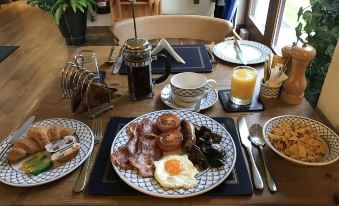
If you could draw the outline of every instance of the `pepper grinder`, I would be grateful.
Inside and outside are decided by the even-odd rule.
[[[294,43],[290,50],[287,46],[283,48],[283,52],[284,56],[290,54],[291,60],[292,61],[288,73],[289,78],[283,83],[283,87],[281,95],[281,100],[288,104],[298,104],[302,102],[304,96],[304,92],[307,86],[307,81],[305,76],[305,72],[309,64],[316,54],[316,50],[311,46],[304,43],[301,47]]]
[[[287,59],[286,72],[284,73],[288,76],[290,75],[291,67],[292,63],[291,65],[291,51],[292,47],[296,46],[296,44],[297,43],[293,42],[292,46],[286,45],[288,46],[284,46],[281,50],[282,54],[283,57]]]

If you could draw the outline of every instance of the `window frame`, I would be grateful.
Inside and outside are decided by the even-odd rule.
[[[273,38],[279,34],[279,30],[277,29],[281,24],[283,14],[286,2],[286,0],[270,0],[270,1],[267,14],[264,34],[261,33],[253,19],[250,15],[250,6],[253,1],[254,0],[247,0],[245,14],[244,23],[250,34],[249,40],[259,42],[271,48],[276,54],[280,54],[281,52],[277,50],[278,49],[274,47],[274,43],[278,40]]]

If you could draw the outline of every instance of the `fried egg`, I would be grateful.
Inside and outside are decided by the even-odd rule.
[[[195,179],[195,175],[199,174],[198,169],[194,167],[193,163],[189,160],[187,155],[181,155],[183,156],[175,155],[169,155],[164,157],[160,160],[154,162],[155,168],[154,176],[157,181],[163,188],[170,189],[174,189],[183,188],[188,189],[193,188],[197,186],[197,180]]]

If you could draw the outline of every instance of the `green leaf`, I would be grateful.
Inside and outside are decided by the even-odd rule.
[[[335,48],[335,46],[333,45],[329,45],[326,50],[325,53],[326,55],[331,56],[333,55]]]
[[[59,23],[61,18],[62,12],[63,14],[62,7],[58,7],[60,8],[57,8],[55,14],[54,13],[55,19],[56,21],[59,26]]]
[[[295,29],[296,35],[296,36],[298,40],[301,40],[302,29],[303,25],[300,21],[298,25]]]
[[[303,14],[303,19],[305,20],[306,24],[309,24],[312,20],[312,18],[314,14],[312,11],[308,10],[309,11],[305,11]]]
[[[83,14],[85,12],[83,7],[81,5],[77,5],[77,7]]]
[[[311,5],[313,5],[319,0],[310,0]]]
[[[68,4],[64,4],[63,7],[63,12],[65,12],[68,7]]]
[[[338,26],[335,26],[332,28],[330,33],[333,34],[337,34],[335,35],[338,39],[339,31],[339,24],[338,22]]]
[[[298,12],[297,15],[297,23],[299,21],[301,16],[303,12],[303,7],[300,7]]]
[[[312,33],[313,29],[314,28],[310,25],[312,24],[306,24],[304,27],[304,31],[309,35]]]
[[[87,6],[88,8],[88,12],[92,12],[93,10],[92,4],[88,4]]]
[[[89,4],[91,4],[95,6],[97,6],[98,5],[96,1],[94,0],[87,0]]]
[[[70,0],[70,4],[74,12],[76,12],[77,5],[76,0]]]
[[[86,0],[79,0],[79,4],[86,8],[87,6]]]

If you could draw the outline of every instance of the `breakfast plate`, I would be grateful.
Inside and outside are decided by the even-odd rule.
[[[266,57],[272,53],[271,49],[264,45],[260,43],[252,41],[244,40],[239,40],[240,47],[244,57],[247,61],[247,64],[256,64],[261,63],[265,61]],[[242,63],[237,57],[236,50],[235,52],[234,45],[234,40],[227,40],[216,45],[213,49],[213,53],[220,59],[229,62],[238,64],[242,64]]]
[[[65,163],[55,168],[48,170],[37,175],[29,175],[19,170],[19,163],[10,163],[6,158],[10,150],[7,151],[0,160],[0,181],[8,185],[20,187],[27,187],[36,186],[48,183],[54,181],[63,177],[70,173],[79,167],[87,158],[91,152],[93,148],[94,144],[94,137],[92,132],[90,128],[85,124],[79,121],[71,119],[63,118],[55,118],[53,119],[48,119],[33,123],[32,127],[41,126],[49,126],[59,124],[63,126],[73,128],[75,131],[77,138],[77,140],[80,144],[80,150],[78,154],[73,158]],[[10,134],[0,145],[0,150],[4,148],[7,142],[9,142],[13,134]]]
[[[170,84],[169,84],[163,88],[160,95],[163,102],[168,106],[174,109],[185,110],[194,110],[195,104],[187,104],[184,106],[178,104],[172,99],[174,98],[173,95]],[[201,99],[200,110],[203,110],[209,108],[214,105],[217,101],[218,99],[218,95],[217,90],[210,90],[207,95]]]
[[[222,136],[220,144],[224,151],[227,157],[224,162],[224,166],[213,168],[209,168],[203,171],[201,171],[196,175],[197,187],[189,189],[165,189],[161,187],[154,177],[144,178],[137,174],[137,170],[124,170],[112,163],[114,169],[120,178],[131,187],[139,191],[149,195],[166,198],[183,198],[198,195],[206,192],[216,187],[224,181],[229,175],[234,167],[236,159],[236,150],[234,142],[232,138],[225,128],[214,120],[202,114],[190,111],[178,110],[160,110],[162,111],[157,111],[143,115],[133,120],[121,129],[113,141],[111,148],[111,155],[126,144],[129,139],[126,129],[132,123],[140,122],[146,118],[150,119],[153,123],[161,115],[168,113],[176,114],[179,118],[191,121],[194,125],[205,126],[212,130],[212,132],[216,133]]]

